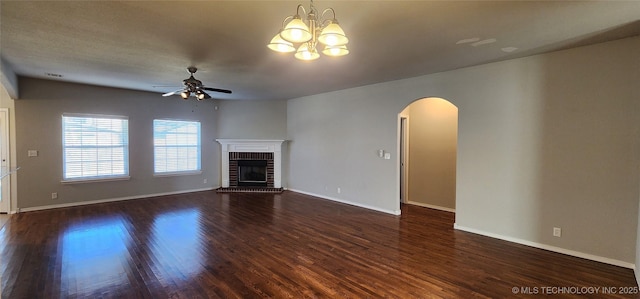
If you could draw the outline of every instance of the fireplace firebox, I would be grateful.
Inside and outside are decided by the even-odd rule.
[[[237,160],[238,168],[238,186],[256,186],[267,187],[267,160]]]

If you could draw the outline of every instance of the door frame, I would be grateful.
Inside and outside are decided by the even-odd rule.
[[[9,108],[0,108],[0,165],[2,168],[2,176],[0,183],[1,188],[0,197],[0,213],[9,213],[11,210],[11,182],[9,173],[11,168],[10,158],[9,117]]]
[[[400,155],[400,163],[399,167],[400,175],[400,203],[405,203],[409,202],[408,196],[409,178],[409,118],[406,116],[400,116],[400,147],[399,151]]]

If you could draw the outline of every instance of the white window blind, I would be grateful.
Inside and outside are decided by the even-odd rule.
[[[63,180],[72,181],[110,179],[128,176],[128,121],[126,117],[112,116],[86,115],[62,115],[63,135]]]
[[[159,174],[200,171],[201,163],[201,151],[200,122],[192,121],[164,120],[154,120],[153,124],[154,136],[154,173]]]

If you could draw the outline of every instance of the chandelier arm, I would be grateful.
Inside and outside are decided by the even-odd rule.
[[[332,23],[334,23],[334,21],[330,19],[325,19],[320,22],[319,23],[319,28],[322,28],[323,29],[328,25]]]
[[[306,17],[307,13],[306,10],[305,10],[303,5],[302,4],[298,4],[296,11],[296,15],[300,15],[299,12],[301,8],[304,16],[305,15]]]
[[[336,20],[336,14],[334,9],[332,8],[326,8],[322,13],[320,17],[321,21],[322,20],[324,19],[324,20],[323,23],[327,20],[329,19],[325,19],[324,18],[325,15],[328,11],[332,11],[330,12],[334,15],[333,16],[332,20]]]
[[[285,27],[288,21],[292,20],[295,17],[293,16],[288,16],[283,20],[281,28],[282,31]]]

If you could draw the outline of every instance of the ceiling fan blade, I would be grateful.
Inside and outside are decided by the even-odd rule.
[[[175,91],[167,93],[166,93],[161,96],[165,96],[164,97],[170,96],[181,93],[183,90],[184,89],[180,89]]]
[[[230,90],[222,89],[206,87],[202,87],[202,89],[210,91],[225,93],[230,94],[233,92]]]

